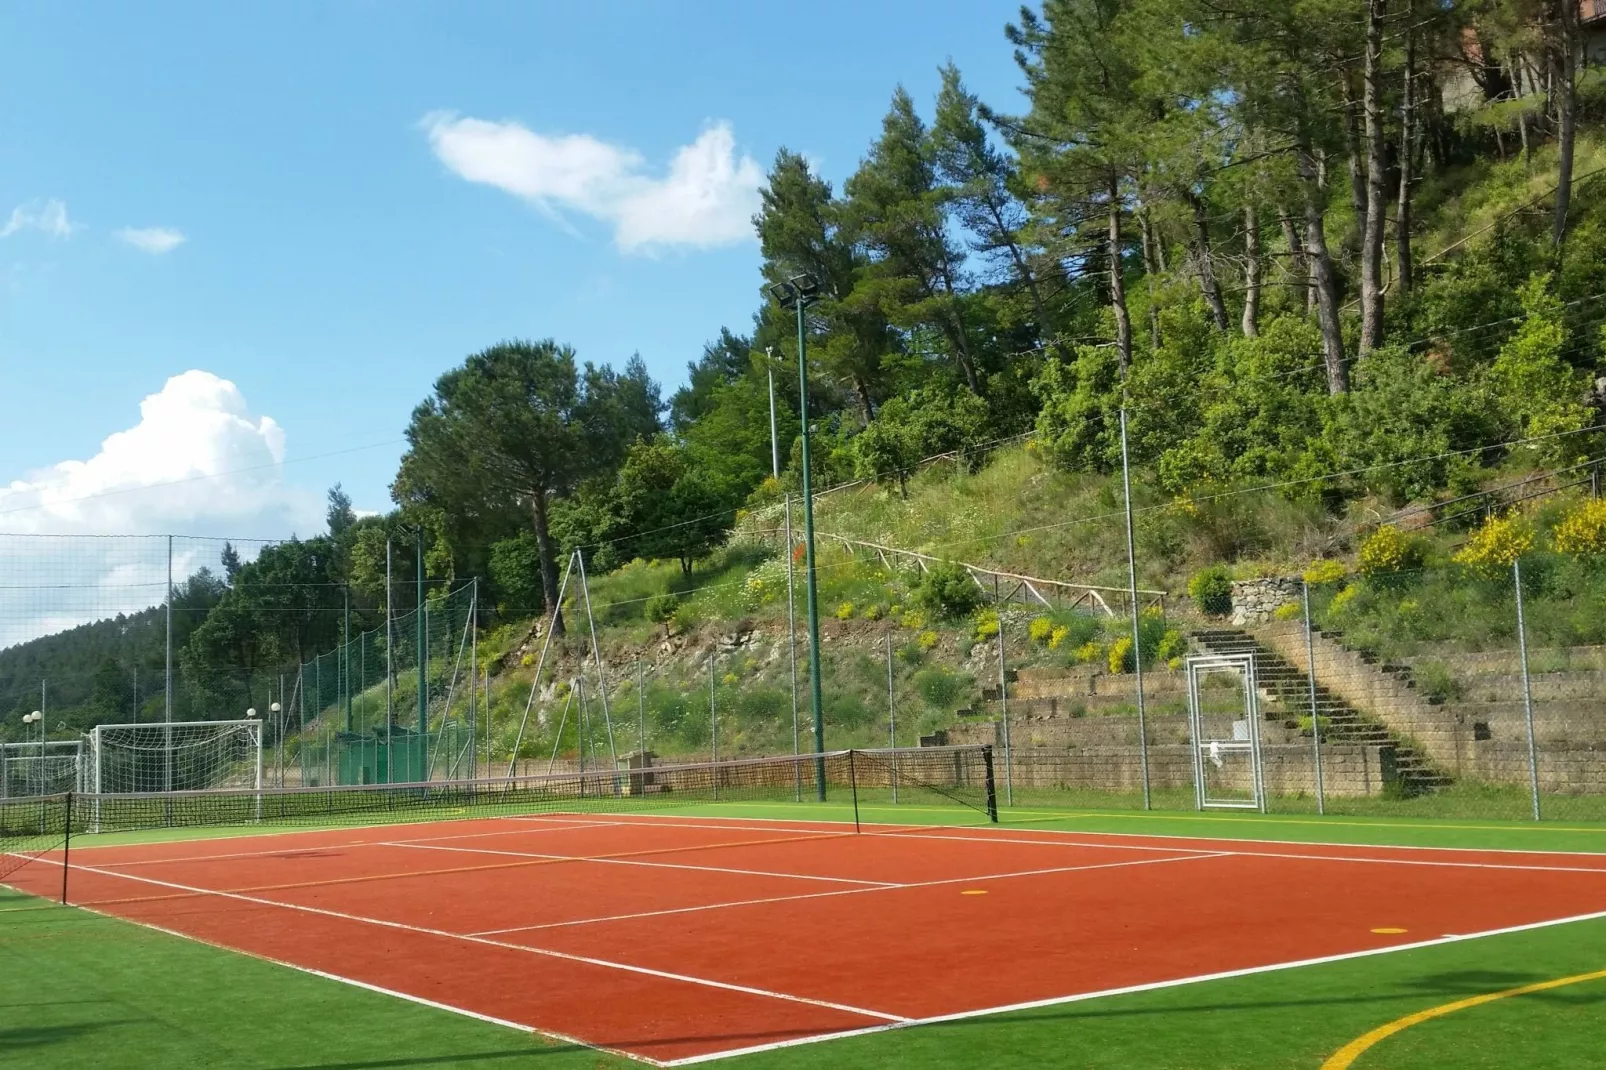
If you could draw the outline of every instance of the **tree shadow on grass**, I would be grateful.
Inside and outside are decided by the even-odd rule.
[[[51,1026],[0,1027],[0,1056],[55,1044],[67,1043],[80,1040],[94,1032],[121,1025],[140,1024],[136,1019],[124,1019]]]

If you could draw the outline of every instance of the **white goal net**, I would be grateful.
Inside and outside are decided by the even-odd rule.
[[[89,735],[88,775],[83,782],[87,789],[98,794],[140,793],[197,790],[228,787],[255,789],[261,788],[262,758],[262,734],[259,720],[175,722],[97,726]]]
[[[60,794],[83,787],[82,744],[80,740],[0,743],[0,798]]]

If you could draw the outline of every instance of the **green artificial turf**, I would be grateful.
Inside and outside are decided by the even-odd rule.
[[[90,913],[0,890],[0,1065],[23,1067],[190,1067],[333,1068],[527,1066],[557,1069],[629,1066],[622,1059],[416,1004]],[[732,1070],[866,1066],[936,1070],[984,1067],[1084,1067],[1102,1070],[1314,1070],[1345,1042],[1401,1016],[1465,997],[1606,968],[1606,920],[1595,920],[1338,962],[803,1045],[731,1059]],[[1004,812],[1006,826],[1067,831],[1519,850],[1606,851],[1606,827],[1578,824],[1275,815],[1018,810]],[[1474,1007],[1407,1029],[1358,1058],[1354,1070],[1418,1067],[1596,1067],[1606,1062],[1606,979]],[[832,804],[726,804],[676,809],[678,814],[852,820],[852,807]],[[975,814],[938,806],[861,805],[861,820],[890,823],[975,823]],[[999,970],[1030,948],[1000,949]],[[84,848],[108,838],[83,837],[75,842]]]

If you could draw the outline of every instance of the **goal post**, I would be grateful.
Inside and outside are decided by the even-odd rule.
[[[219,721],[185,721],[98,725],[90,732],[90,790],[97,795],[186,791],[220,788],[262,789],[262,723],[255,719]]]

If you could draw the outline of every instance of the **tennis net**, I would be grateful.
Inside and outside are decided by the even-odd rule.
[[[235,788],[166,792],[75,795],[71,803],[74,832],[104,833],[136,831],[156,828],[380,824],[550,812],[630,812],[714,804],[835,803],[859,820],[861,805],[875,807],[877,820],[888,820],[883,807],[941,808],[956,823],[997,820],[990,746],[844,751],[706,763],[657,765],[481,780],[267,789]]]
[[[0,798],[0,880],[33,859],[63,846],[67,839],[72,809],[72,796],[68,794]]]

